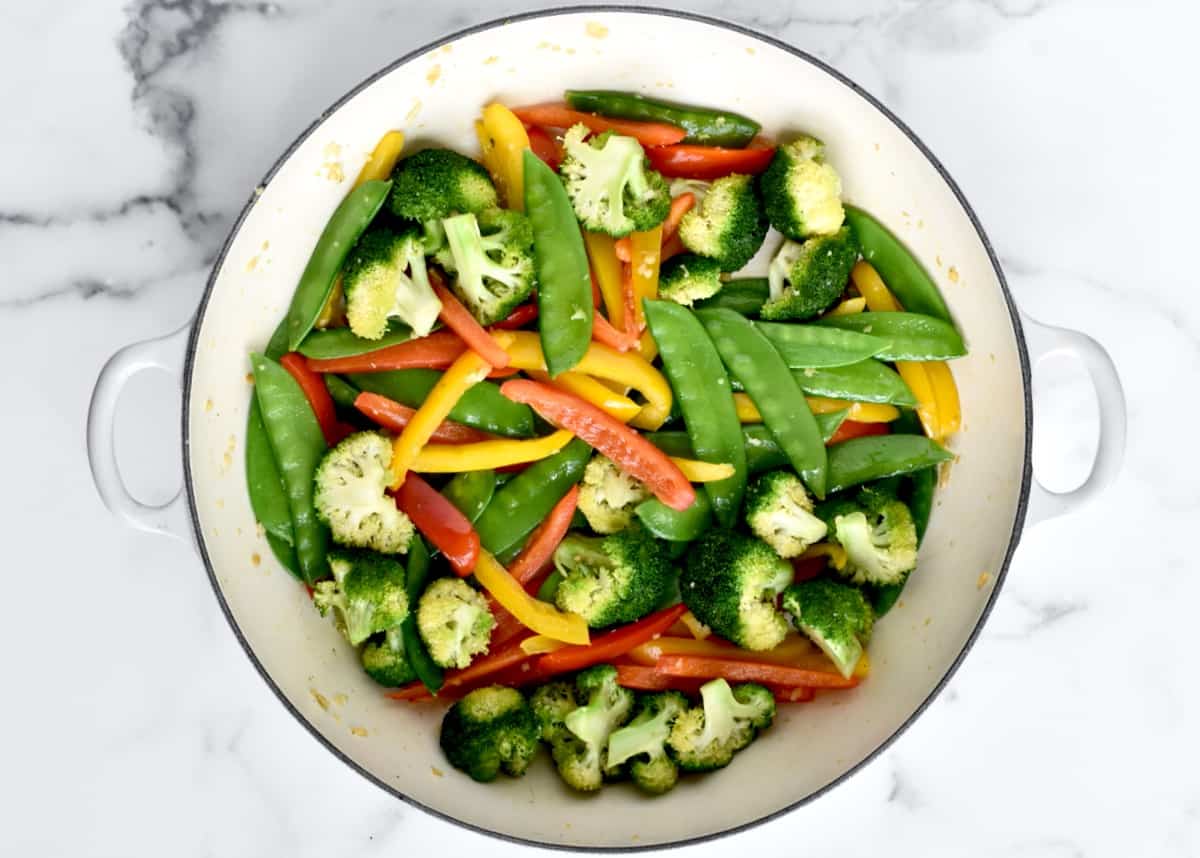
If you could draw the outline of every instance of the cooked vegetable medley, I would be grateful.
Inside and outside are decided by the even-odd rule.
[[[843,200],[836,153],[810,135],[771,141],[751,117],[619,92],[570,90],[561,104],[486,105],[476,123],[481,155],[431,147],[402,156],[403,134],[387,132],[318,239],[284,319],[261,353],[249,356],[255,386],[247,430],[247,479],[253,511],[277,560],[308,586],[314,606],[358,653],[364,671],[398,701],[448,700],[439,742],[450,764],[478,781],[523,776],[543,744],[566,786],[587,793],[624,778],[649,795],[667,793],[686,774],[722,769],[771,725],[778,707],[852,689],[867,678],[870,634],[915,571],[940,466],[952,458],[944,444],[962,425],[958,395],[947,361],[967,352],[944,300],[925,269],[878,219]]]

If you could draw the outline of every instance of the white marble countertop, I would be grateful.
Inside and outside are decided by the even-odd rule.
[[[535,3],[286,0],[278,3],[205,0],[76,0],[7,5],[0,19],[0,88],[8,117],[0,141],[0,354],[7,399],[0,435],[9,454],[0,506],[6,545],[7,618],[0,632],[9,679],[0,717],[0,854],[19,856],[372,856],[484,850],[497,857],[523,851],[437,821],[390,798],[334,759],[282,709],[238,648],[190,546],[126,530],[104,511],[90,483],[82,441],[87,399],[99,366],[119,346],[176,328],[194,312],[211,261],[249,189],[310,119],[366,74],[434,36]],[[1191,636],[1200,578],[1189,540],[1200,506],[1192,433],[1200,410],[1200,313],[1190,253],[1195,161],[1196,8],[1192,3],[1070,0],[870,0],[724,3],[696,0],[690,6],[780,36],[835,64],[898,112],[948,165],[991,233],[1021,306],[1035,317],[1087,331],[1109,347],[1126,383],[1131,422],[1127,466],[1116,487],[1085,511],[1028,532],[991,622],[948,690],[895,746],[848,783],[809,807],[738,837],[684,850],[689,856],[776,848],[779,854],[1013,857],[1200,856],[1200,702]],[[148,500],[165,500],[179,484],[177,395],[169,378],[149,374],[133,382],[117,430],[133,488]],[[1037,462],[1047,483],[1061,487],[1081,478],[1091,454],[1095,400],[1070,365],[1050,364],[1039,377]]]

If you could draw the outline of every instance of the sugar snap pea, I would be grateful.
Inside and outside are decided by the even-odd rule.
[[[440,492],[473,524],[488,506],[496,489],[496,474],[494,470],[465,471],[456,475],[447,482]]]
[[[324,374],[322,378],[327,389],[336,406],[341,410],[352,413],[357,413],[354,404],[360,391],[354,386],[337,375],[331,374]]]
[[[326,360],[361,355],[405,342],[412,338],[412,331],[402,323],[393,320],[381,339],[370,340],[359,337],[346,327],[311,331],[297,350],[303,355],[314,360]]]
[[[727,308],[747,316],[757,316],[769,296],[769,284],[767,278],[738,278],[727,281],[715,295],[697,302],[694,306],[698,309]]]
[[[646,97],[637,93],[605,90],[568,90],[565,94],[566,103],[573,109],[615,118],[667,123],[686,130],[687,136],[681,142],[734,148],[746,146],[762,129],[759,123],[745,116],[732,112],[682,104]]]
[[[916,398],[898,373],[880,361],[869,359],[858,363],[837,367],[796,369],[793,373],[796,381],[804,392],[809,395],[864,402],[885,403],[908,407],[916,406]]]
[[[697,492],[695,501],[687,510],[679,511],[671,509],[656,498],[652,498],[639,504],[635,509],[635,514],[648,531],[658,538],[674,542],[685,542],[694,540],[711,527],[713,518],[713,506],[705,492]]]
[[[534,434],[533,414],[528,406],[516,403],[501,395],[497,386],[489,382],[480,382],[469,388],[450,411],[450,419],[484,431],[509,437],[528,437]],[[441,376],[441,371],[425,369],[408,369],[374,373],[350,374],[349,381],[359,389],[379,394],[416,409],[422,404]]]
[[[947,322],[932,316],[906,312],[866,312],[823,318],[813,324],[825,327],[868,334],[886,343],[886,347],[874,355],[877,359],[891,361],[900,360],[923,361],[952,359],[966,354],[965,344],[956,329]]]
[[[757,322],[757,326],[777,349],[790,368],[815,368],[844,366],[861,362],[879,354],[888,347],[888,342],[880,336],[875,336],[860,329],[844,330],[833,327],[821,327],[816,325],[773,322]]]
[[[298,563],[293,545],[292,520],[287,498],[262,417],[257,397],[252,395],[250,400],[245,443],[245,464],[249,498],[255,518],[262,526],[272,551],[283,566],[299,578]]]
[[[787,466],[790,461],[767,427],[761,424],[751,424],[741,427],[747,462],[747,471],[751,476],[765,471]],[[669,430],[646,434],[648,440],[668,455],[686,458],[696,458],[686,431]],[[843,422],[847,414],[846,410],[814,415],[824,442],[828,442]]]
[[[411,608],[410,612],[400,626],[405,655],[418,678],[430,692],[435,693],[441,688],[444,680],[443,671],[431,658],[418,630],[416,622],[416,606],[425,589],[428,576],[430,554],[422,538],[416,536],[410,544],[406,571],[406,590]]]
[[[933,316],[949,323],[953,321],[938,287],[922,266],[899,239],[870,214],[853,205],[845,205],[845,218],[858,239],[863,257],[874,266],[886,285],[907,311]]]
[[[890,476],[909,473],[934,466],[953,458],[952,454],[930,439],[921,435],[894,434],[854,438],[829,448],[829,491],[833,492],[864,483]]]

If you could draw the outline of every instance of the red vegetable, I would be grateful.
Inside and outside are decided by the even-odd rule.
[[[506,330],[520,329],[538,317],[538,308],[535,301],[517,307],[504,319],[497,323],[493,327]]]
[[[695,194],[687,192],[673,199],[666,219],[663,224],[662,241],[664,245],[674,236],[684,215],[691,210],[695,203]]]
[[[508,354],[500,345],[478,322],[471,313],[451,291],[435,277],[431,277],[432,288],[443,306],[438,316],[446,326],[457,334],[467,346],[495,368],[503,368],[508,366],[510,359]]]
[[[536,664],[537,668],[551,674],[577,670],[599,663],[613,660],[637,646],[663,634],[686,610],[686,605],[678,604],[651,614],[634,623],[623,626],[598,636],[588,646],[567,646],[541,656]]]
[[[734,173],[745,174],[757,174],[763,172],[773,158],[774,148],[755,148],[735,149],[687,144],[658,147],[646,150],[646,155],[652,167],[665,176],[709,180],[723,177]]]
[[[515,108],[513,112],[527,125],[545,126],[557,128],[568,128],[578,123],[584,124],[591,132],[599,134],[610,130],[621,135],[636,137],[645,147],[665,146],[680,142],[686,135],[686,131],[676,126],[663,123],[615,119],[573,110],[561,103],[546,103]]]
[[[848,420],[844,420],[826,444],[831,445],[855,438],[869,436],[889,434],[889,424],[880,422],[868,423]]]
[[[434,368],[443,369],[451,365],[466,349],[464,341],[454,331],[445,330],[432,332],[427,336],[359,355],[321,360],[308,359],[307,364],[312,371],[319,373],[367,373],[414,368]]]
[[[793,583],[799,583],[817,577],[822,574],[828,564],[826,557],[799,557],[792,560],[794,572]]]
[[[303,356],[298,353],[291,352],[282,356],[280,363],[298,383],[310,405],[328,445],[332,446],[353,432],[353,428],[338,419],[333,401],[320,375],[310,370]]]
[[[563,156],[562,149],[557,139],[544,128],[537,125],[525,125],[531,149],[536,156],[557,172]]]
[[[460,577],[465,577],[471,573],[479,556],[480,540],[470,521],[446,498],[415,473],[409,472],[395,496],[398,507],[410,518],[417,529],[442,552]]]
[[[846,679],[838,673],[813,670],[777,664],[736,659],[686,655],[664,655],[657,659],[654,668],[660,672],[671,676],[704,679],[724,678],[733,682],[753,682],[784,687],[804,686],[816,688],[851,688],[860,684],[857,677]]]
[[[354,403],[356,408],[366,416],[381,426],[397,433],[402,432],[416,410],[378,394],[364,392],[359,394]],[[451,421],[444,421],[435,431],[431,440],[443,443],[472,443],[487,440],[492,436],[473,428]]]
[[[593,339],[618,351],[623,352],[629,351],[638,347],[639,341],[637,337],[616,328],[602,315],[596,314],[593,319]]]
[[[522,550],[508,567],[510,574],[528,590],[529,581],[551,562],[555,551],[568,531],[577,506],[579,488],[576,484],[557,502],[545,520],[534,530]]]
[[[467,689],[474,683],[520,663],[529,658],[520,647],[522,640],[530,635],[524,635],[509,642],[506,646],[479,658],[466,668],[447,671],[440,694],[460,688]],[[399,700],[419,700],[429,695],[424,684],[418,681],[388,693],[388,697]]]

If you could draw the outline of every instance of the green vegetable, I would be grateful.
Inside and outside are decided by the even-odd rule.
[[[530,708],[518,690],[495,685],[474,690],[450,707],[443,719],[440,736],[440,745],[450,763],[477,781],[489,782],[495,779],[501,770],[513,777],[523,776],[538,749],[538,727]]]
[[[491,632],[495,625],[495,620],[489,609],[487,598],[460,578],[447,577],[434,580],[425,590],[417,605],[417,627],[433,661],[441,667],[465,668],[470,664],[474,656],[487,651]]]
[[[780,558],[770,546],[760,540],[731,531],[717,530],[705,535],[691,545],[679,582],[682,600],[698,619],[718,634],[746,649],[762,651],[773,648],[783,640],[789,630],[785,618],[775,608],[775,597],[792,582],[793,572],[791,564]]]
[[[915,397],[898,373],[882,362],[872,359],[868,359],[854,364],[832,367],[796,369],[793,374],[796,382],[805,394],[856,401],[893,404],[906,407],[916,406]],[[787,362],[787,358],[782,349],[778,350]]]
[[[844,227],[835,233],[810,237],[802,243],[786,240],[771,261],[768,272],[770,298],[761,309],[761,318],[771,320],[800,320],[812,318],[832,306],[844,292],[852,269],[858,258],[859,251],[853,232]]]
[[[829,491],[834,492],[889,476],[909,473],[934,466],[953,458],[952,454],[925,436],[894,434],[890,435],[855,438],[833,446],[829,451]]]
[[[682,142],[734,148],[744,147],[757,135],[761,127],[757,122],[740,114],[649,98],[635,93],[599,90],[568,90],[565,94],[567,105],[574,109],[611,117],[666,123],[682,128],[688,133]]]
[[[697,313],[731,374],[743,385],[763,417],[763,421],[788,457],[791,464],[818,498],[824,497],[826,485],[826,452],[819,428],[797,383],[777,351],[753,323],[731,310],[704,310]]]
[[[593,310],[590,267],[582,236],[577,226],[571,200],[556,174],[530,151],[523,154],[525,207],[533,227],[535,265],[539,287],[538,300],[540,339],[548,370],[552,376],[570,369],[581,360],[590,345],[593,321]]]
[[[782,603],[784,611],[790,615],[797,628],[811,639],[830,659],[844,677],[850,678],[862,656],[866,644],[870,638],[875,616],[862,592],[858,588],[827,578],[817,578],[792,585],[783,594]]]
[[[617,684],[617,668],[607,664],[591,666],[577,674],[575,681],[576,706],[563,714],[560,723],[555,716],[567,707],[560,704],[557,710],[548,705],[536,704],[535,713],[540,713],[543,736],[550,743],[553,758],[560,775],[567,785],[577,790],[589,792],[600,788],[606,775],[612,777],[620,772],[606,761],[609,736],[627,721],[633,706],[633,693]],[[556,692],[554,700],[561,701],[561,692]]]
[[[797,241],[813,235],[828,235],[839,231],[845,217],[841,200],[842,184],[837,172],[824,160],[824,143],[812,137],[803,135],[793,141],[778,147],[770,164],[759,180],[766,213],[771,225],[787,238]]]
[[[588,463],[584,471],[578,502],[578,512],[582,513],[591,529],[600,534],[612,534],[627,528],[632,521],[635,507],[650,496],[650,492],[643,484],[620,469],[610,460],[597,453]]]
[[[537,594],[537,598],[542,601],[552,603],[555,601],[558,588],[561,583],[563,576],[559,571],[555,570],[550,573],[539,589]]]
[[[746,482],[746,456],[740,426],[720,352],[713,344],[697,317],[682,307],[661,301],[644,301],[646,319],[662,358],[664,370],[672,386],[675,401],[681,409],[692,448],[703,461],[732,464],[735,473],[727,479],[705,484],[703,494],[707,494],[717,519],[723,526],[730,527],[737,519]]]
[[[701,201],[681,219],[678,236],[688,251],[717,260],[722,271],[736,271],[745,266],[763,244],[768,227],[761,203],[755,191],[753,177],[734,174],[714,180]]]
[[[750,424],[740,427],[747,460],[747,471],[749,475],[788,466],[789,460],[767,427],[761,424]],[[686,458],[696,458],[686,432],[666,430],[646,434],[647,439],[668,455]],[[844,420],[848,411],[843,410],[814,415],[824,441],[828,442]]]
[[[673,577],[671,564],[659,542],[640,528],[631,528],[605,537],[589,537],[569,533],[554,552],[554,566],[563,576],[556,593],[555,604],[562,610],[580,615],[594,629],[636,621],[656,609],[672,588]]]
[[[728,765],[736,752],[751,744],[759,731],[771,726],[775,713],[775,701],[771,691],[760,685],[748,683],[731,688],[724,679],[713,679],[700,688],[702,706],[691,708],[677,716],[668,738],[670,752],[682,770],[692,772],[711,771]]]
[[[476,213],[498,205],[498,195],[486,169],[477,162],[458,153],[447,149],[425,149],[402,159],[397,165],[392,175],[393,190],[389,202],[391,211],[399,217],[424,224],[459,213]]]
[[[759,322],[755,325],[766,335],[789,366],[795,368],[820,368],[852,365],[869,359],[887,348],[888,344],[885,339],[851,330],[841,330],[813,325],[771,322]]]
[[[278,362],[289,350],[288,345],[288,320],[286,315],[280,321],[273,332],[264,351],[265,356],[271,360]]]
[[[533,413],[528,406],[513,402],[502,395],[497,385],[484,381],[470,387],[450,411],[448,418],[484,431],[509,437],[530,437],[534,434]],[[408,369],[373,373],[352,374],[348,378],[357,388],[382,395],[413,408],[420,407],[441,376],[441,371],[427,369]]]
[[[414,535],[413,523],[386,492],[390,489],[393,477],[390,467],[393,447],[391,437],[379,432],[364,431],[350,435],[324,455],[314,475],[314,501],[317,517],[330,528],[334,541],[345,546],[367,548],[384,553],[403,553],[407,551]]]
[[[409,612],[409,602],[406,591],[404,567],[394,558],[368,551],[337,551],[329,552],[328,560],[334,580],[321,580],[314,586],[313,603],[323,617],[332,610],[336,627],[352,645],[357,646],[375,634],[399,627]]]
[[[938,477],[936,468],[926,468],[908,474],[904,479],[901,498],[905,500],[913,516],[919,543],[924,537],[931,515]],[[892,425],[893,433],[924,434],[916,413],[906,409]]]
[[[530,708],[538,725],[541,740],[552,746],[571,737],[565,725],[566,716],[578,706],[573,683],[561,680],[541,685],[530,694],[529,702]]]
[[[321,377],[337,408],[354,415],[360,415],[354,404],[360,392],[359,390],[338,376],[327,372]]]
[[[379,339],[371,340],[358,336],[349,328],[345,327],[314,330],[306,337],[299,350],[304,356],[316,360],[324,360],[361,355],[405,342],[414,336],[406,324],[393,320]]]
[[[722,287],[720,264],[714,259],[691,253],[684,253],[671,257],[662,264],[659,277],[659,297],[689,307],[702,300],[710,298],[718,293]]]
[[[695,307],[699,309],[722,308],[729,309],[747,316],[757,316],[769,296],[768,278],[760,277],[758,278],[738,278],[727,281],[718,293],[709,298],[696,302]]]
[[[960,335],[951,324],[935,317],[905,312],[865,312],[819,319],[815,324],[848,332],[856,331],[871,335],[888,344],[874,356],[886,361],[907,360],[921,361],[952,359],[966,354],[967,350]]]
[[[799,556],[811,545],[821,540],[827,533],[826,524],[812,513],[812,502],[799,478],[790,471],[778,470],[761,475],[749,488],[746,499],[746,522],[751,531],[774,549],[779,556],[786,559]]]
[[[853,499],[844,497],[819,505],[815,511],[829,525],[829,539],[845,548],[847,556],[845,567],[837,572],[857,584],[891,585],[901,584],[916,565],[918,549],[915,526],[910,512],[905,504],[889,494],[868,487],[859,491]]]
[[[252,396],[250,401],[245,442],[246,453],[245,458],[246,476],[250,503],[256,519],[263,527],[265,532],[286,546],[285,556],[289,562],[280,562],[295,575],[297,566],[294,551],[291,546],[294,540],[288,500],[274,456],[257,398]]]
[[[496,487],[496,475],[494,470],[479,470],[459,473],[449,480],[441,492],[472,524],[479,518],[493,497]]]
[[[583,124],[577,124],[567,131],[563,139],[564,156],[559,171],[576,216],[583,229],[622,238],[632,232],[649,230],[665,221],[671,200],[668,185],[661,175],[648,166],[641,144],[634,138],[606,132],[586,140],[590,132]]]
[[[409,598],[410,610],[409,615],[401,625],[401,637],[406,657],[416,675],[431,693],[435,693],[441,688],[444,679],[442,670],[432,659],[419,633],[416,612],[411,606],[417,605],[426,587],[431,555],[421,537],[415,537],[410,547],[406,572],[406,591]]]
[[[899,239],[870,214],[855,206],[846,206],[845,219],[857,236],[864,258],[873,265],[888,288],[907,311],[932,316],[952,324],[953,320],[937,286],[925,270]]]
[[[353,335],[369,340],[380,340],[394,321],[403,322],[418,338],[427,335],[437,322],[442,305],[432,290],[426,266],[420,229],[414,225],[398,231],[388,226],[375,225],[362,235],[347,258],[343,276],[347,320]]]
[[[298,349],[318,319],[334,286],[335,279],[351,249],[382,206],[392,186],[390,181],[370,180],[350,191],[334,212],[316,243],[292,299],[287,316],[287,350],[294,351]]]
[[[582,476],[592,449],[584,442],[576,438],[555,454],[528,467],[498,490],[484,512],[475,523],[482,547],[498,556],[515,546],[520,546],[532,530],[546,518],[553,507]]]
[[[326,556],[329,534],[324,524],[318,519],[314,507],[314,474],[326,447],[324,436],[301,388],[288,372],[276,362],[258,354],[251,354],[255,384],[255,393],[266,431],[287,499],[298,567],[303,580],[311,585],[329,574]]]
[[[633,717],[627,725],[613,732],[608,739],[607,758],[608,766],[619,766],[628,762],[630,776],[638,787],[651,794],[663,794],[674,787],[678,779],[678,767],[666,752],[666,743],[676,718],[688,709],[688,701],[682,694],[672,691],[637,695]]]
[[[364,670],[371,678],[384,687],[393,688],[404,685],[416,679],[417,675],[406,654],[403,634],[399,626],[367,642],[362,649],[360,657]]]
[[[299,565],[294,548],[291,543],[285,541],[266,531],[264,536],[273,554],[281,565],[297,578],[302,580],[299,570]]]
[[[641,503],[634,509],[635,514],[644,527],[657,538],[674,542],[689,542],[697,538],[711,527],[713,519],[712,505],[706,492],[697,492],[695,502],[685,510],[677,511],[668,507],[656,498],[652,498]]]
[[[469,213],[447,218],[443,222],[452,263],[445,266],[455,274],[451,287],[453,291],[481,324],[489,325],[502,320],[532,292],[535,283],[533,235],[530,219],[519,212],[497,209],[488,209],[476,215]]]

